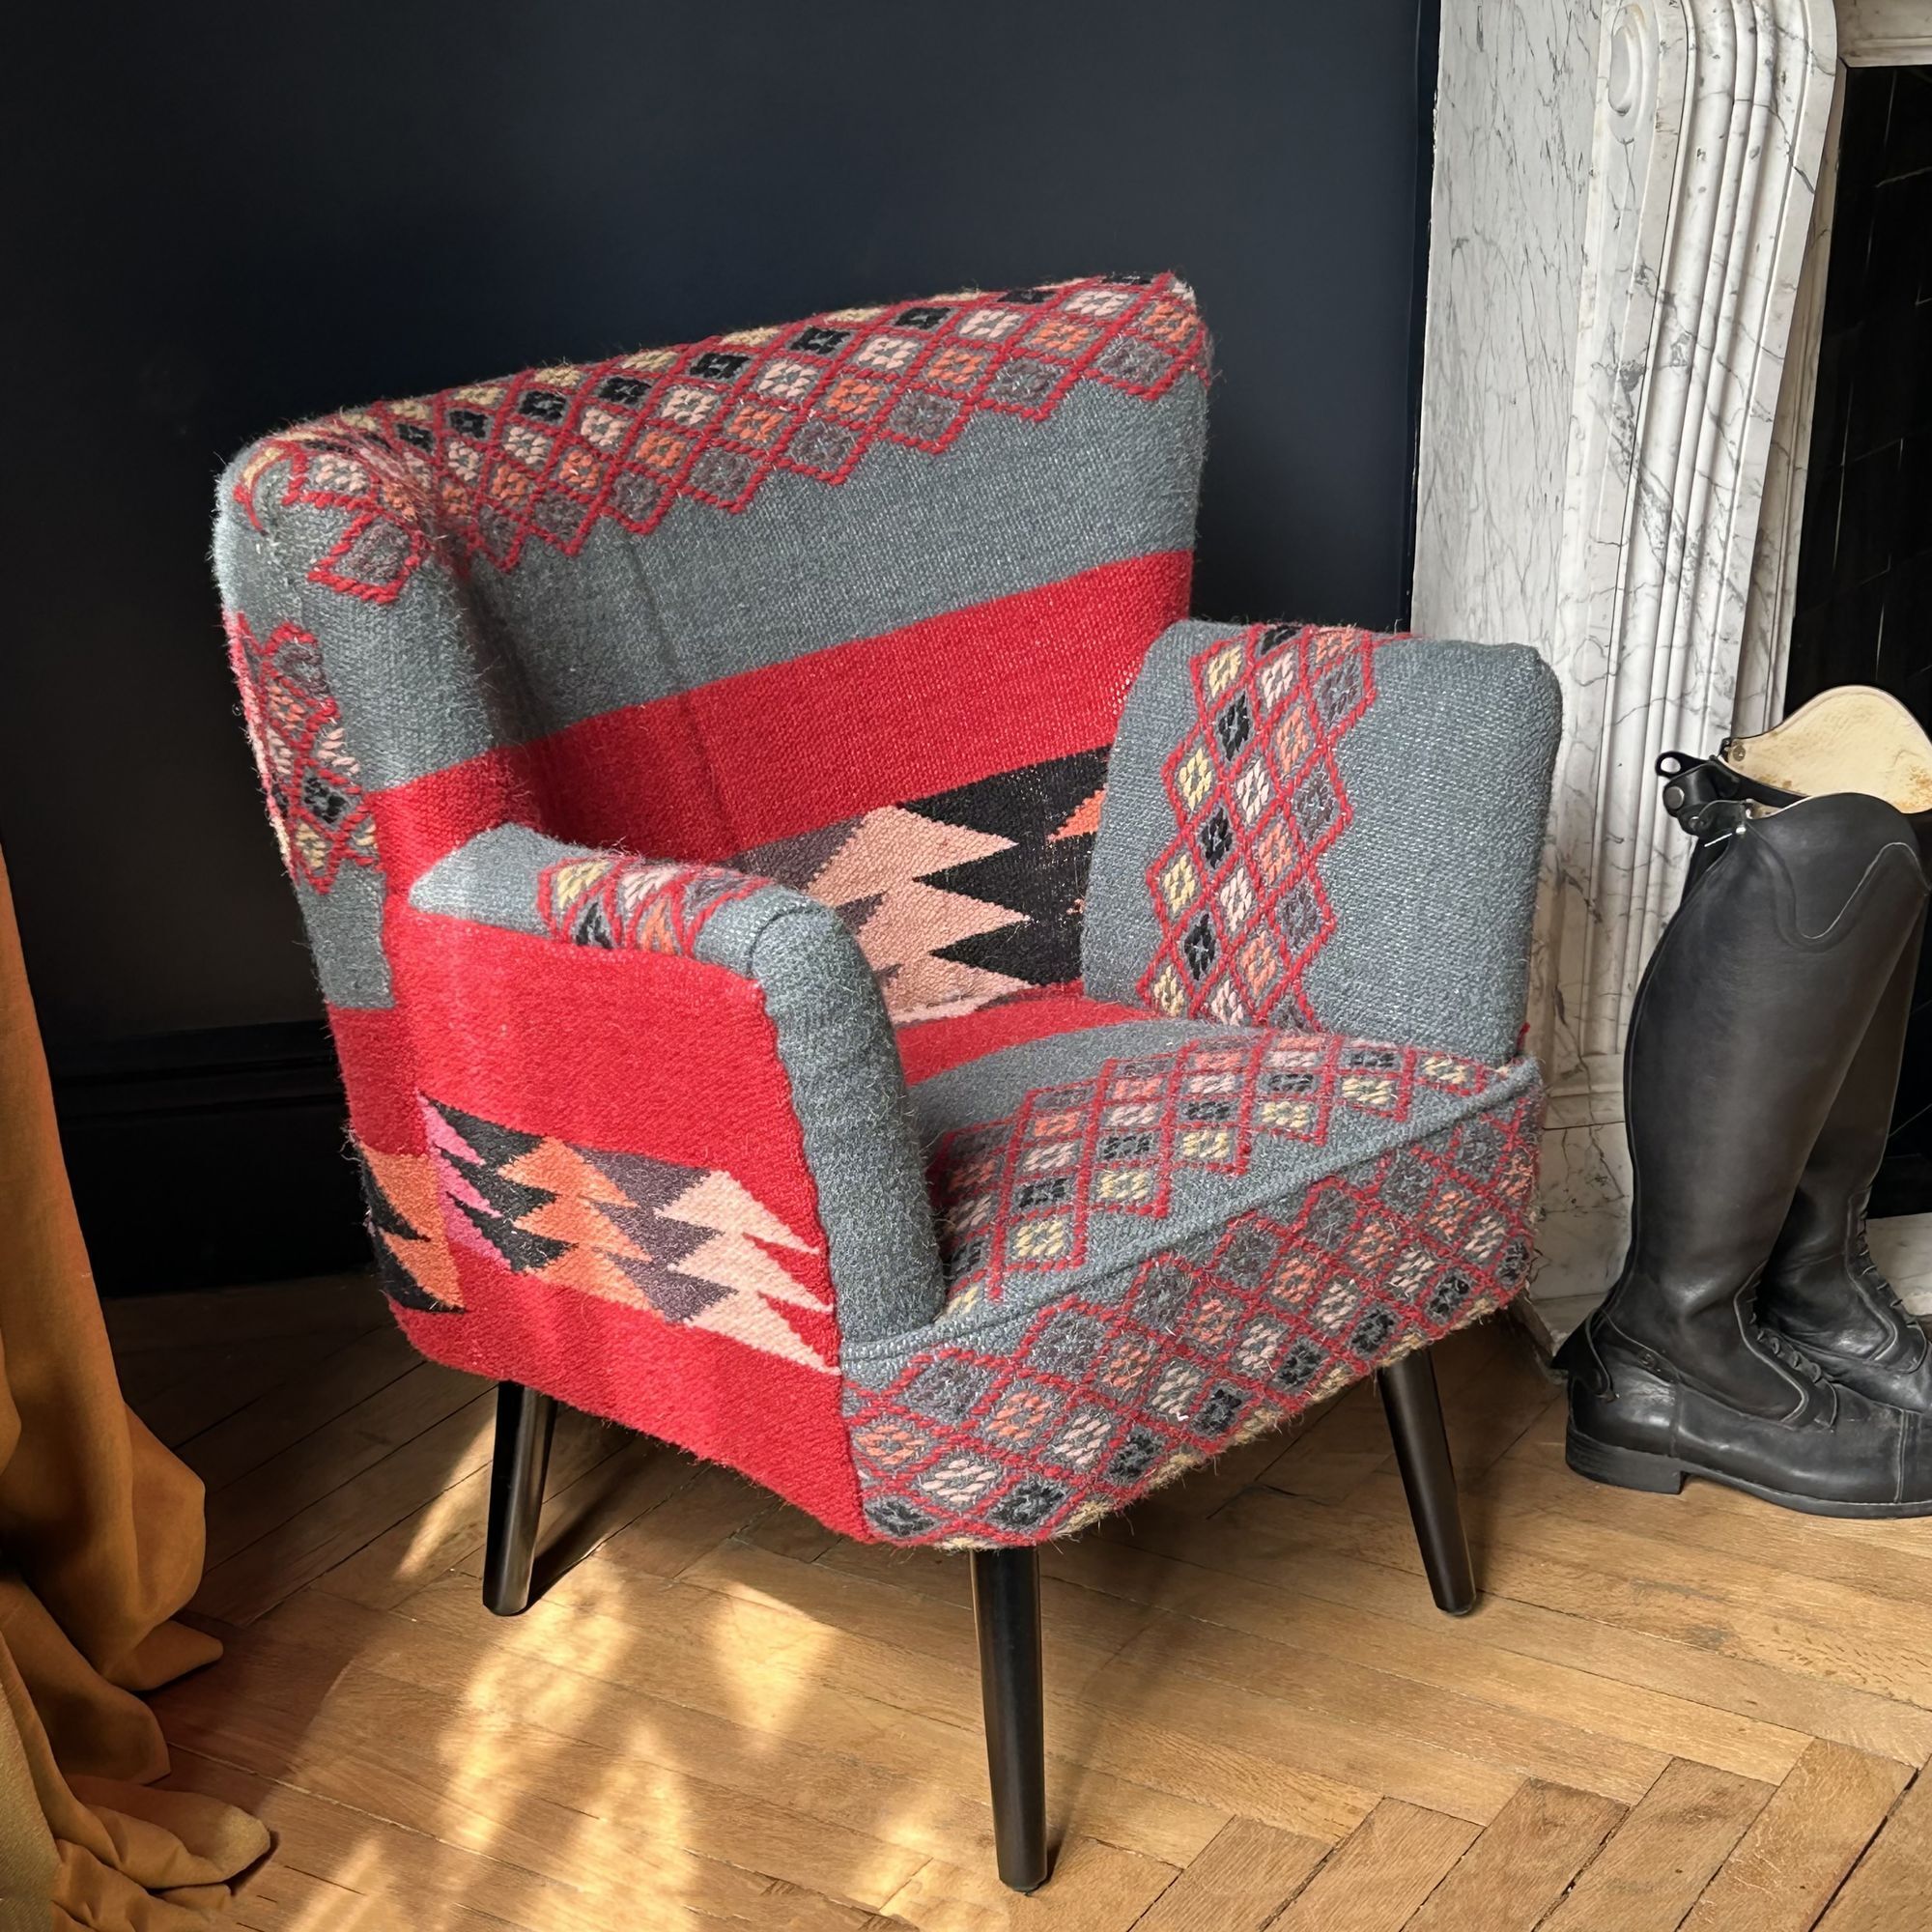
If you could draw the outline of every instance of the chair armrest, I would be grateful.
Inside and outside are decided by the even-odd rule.
[[[1522,1021],[1539,862],[1560,720],[1560,688],[1532,650],[1282,624],[1235,627],[1187,620],[1157,639],[1132,687],[1114,748],[1083,919],[1083,972],[1093,997],[1135,1001],[1176,1016],[1291,1026],[1439,1046],[1494,1065],[1513,1055]]]
[[[446,1085],[505,1090],[505,1073],[539,1112],[575,1109],[577,1141],[601,1131],[599,1146],[700,1168],[721,1165],[764,1207],[793,1204],[780,1218],[802,1239],[801,1211],[818,1224],[839,1335],[854,1342],[920,1327],[937,1314],[944,1294],[924,1180],[895,1040],[869,968],[833,909],[781,886],[720,867],[650,861],[562,844],[519,825],[485,831],[425,872],[391,914],[385,938],[426,1090],[440,1066]],[[526,1118],[520,1126],[556,1133],[550,1120]]]

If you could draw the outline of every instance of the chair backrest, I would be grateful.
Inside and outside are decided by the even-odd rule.
[[[897,1019],[960,1010],[1016,988],[1077,978],[1079,905],[1113,727],[1142,652],[1185,607],[1205,414],[1206,337],[1186,286],[1167,274],[1116,276],[846,311],[348,412],[262,440],[233,464],[220,484],[215,550],[236,668],[270,802],[333,1008],[376,1009],[390,998],[380,938],[384,881],[398,891],[477,831],[519,822],[566,840],[681,860],[735,863],[844,907]]]

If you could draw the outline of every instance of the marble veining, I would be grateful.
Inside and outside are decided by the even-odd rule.
[[[1833,86],[1836,47],[1829,0],[1596,0],[1571,7],[1520,0],[1444,10],[1413,607],[1418,629],[1539,644],[1563,679],[1567,701],[1536,949],[1531,1030],[1552,1091],[1538,1296],[1599,1294],[1619,1263],[1627,1220],[1628,1168],[1621,1124],[1620,1048],[1637,978],[1682,884],[1684,842],[1661,809],[1653,763],[1662,750],[1712,747],[1731,730],[1771,433]]]

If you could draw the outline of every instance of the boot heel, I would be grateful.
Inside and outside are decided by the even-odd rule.
[[[1600,1483],[1646,1492],[1673,1494],[1681,1492],[1687,1474],[1682,1465],[1670,1457],[1600,1443],[1579,1434],[1573,1423],[1566,1432],[1566,1460],[1572,1471]]]

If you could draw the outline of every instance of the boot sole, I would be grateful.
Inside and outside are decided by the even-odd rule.
[[[1932,1499],[1884,1503],[1844,1502],[1782,1492],[1723,1471],[1662,1455],[1600,1443],[1580,1435],[1572,1424],[1566,1432],[1566,1462],[1573,1472],[1601,1484],[1652,1493],[1679,1494],[1687,1478],[1694,1477],[1736,1490],[1796,1512],[1818,1516],[1861,1520],[1903,1519],[1932,1516]]]

